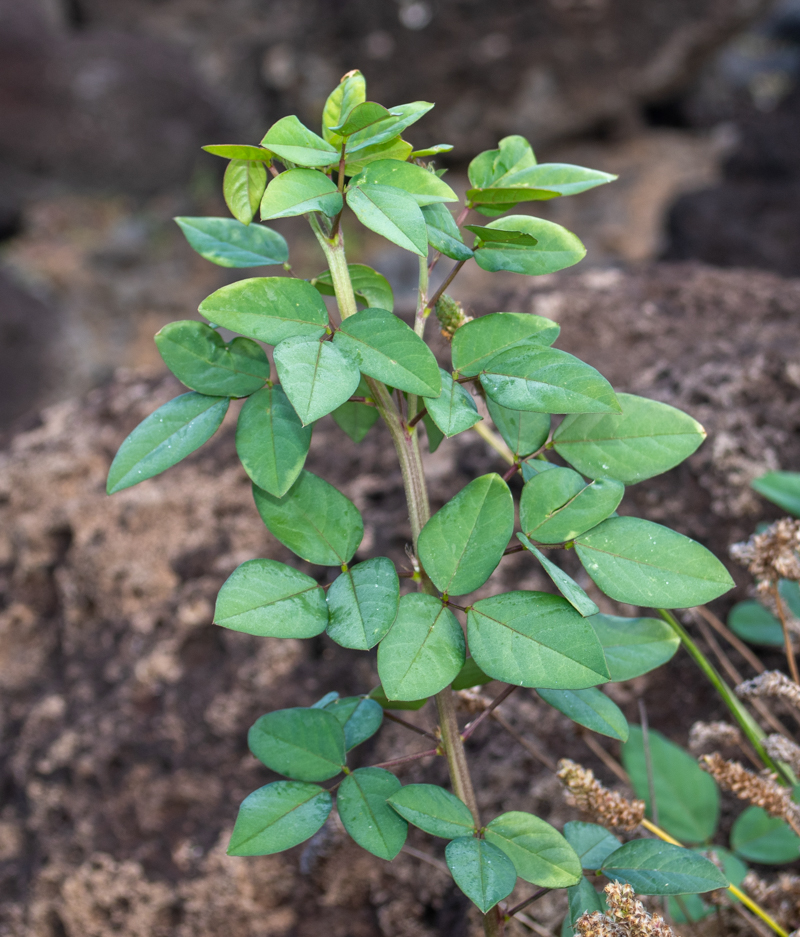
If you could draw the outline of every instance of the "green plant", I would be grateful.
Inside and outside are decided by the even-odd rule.
[[[679,646],[671,625],[649,618],[627,619],[603,615],[583,589],[551,557],[573,549],[592,582],[611,599],[643,607],[694,606],[717,598],[733,585],[723,565],[700,544],[662,525],[616,513],[626,487],[670,469],[695,451],[706,435],[696,420],[668,405],[615,391],[592,366],[553,346],[560,328],[546,317],[501,311],[470,320],[445,291],[464,264],[536,276],[570,267],[586,252],[576,235],[549,221],[510,211],[520,204],[577,194],[615,178],[605,173],[566,164],[538,164],[526,139],[510,136],[469,164],[470,190],[456,220],[446,205],[459,199],[428,158],[451,148],[442,145],[416,150],[401,135],[433,106],[421,101],[389,109],[366,99],[364,78],[351,71],[324,105],[321,137],[290,116],[272,125],[260,145],[210,145],[206,150],[228,159],[223,194],[234,218],[177,218],[191,246],[211,262],[234,268],[281,264],[289,276],[244,278],[216,291],[199,305],[208,322],[178,321],[160,330],[155,340],[168,367],[190,390],[154,412],[124,441],[109,471],[108,492],[117,492],[169,468],[212,437],[233,398],[246,398],[238,417],[236,447],[264,523],[275,537],[304,561],[341,572],[328,584],[271,559],[250,559],[235,570],[219,592],[214,621],[222,627],[259,636],[306,638],[324,633],[344,647],[376,651],[380,686],[357,698],[329,694],[311,706],[267,712],[249,730],[249,748],[267,767],[286,777],[252,793],[241,805],[228,853],[241,856],[274,853],[302,843],[325,824],[336,792],[339,817],[354,841],[377,856],[392,860],[404,845],[408,822],[449,841],[445,855],[454,880],[482,912],[486,934],[500,934],[513,909],[500,905],[521,878],[544,889],[575,887],[582,881],[579,844],[531,813],[509,812],[485,822],[479,815],[464,744],[484,716],[459,728],[453,691],[495,680],[508,684],[485,714],[518,686],[537,688],[543,700],[594,731],[625,741],[629,732],[625,717],[598,686],[643,674],[670,658]],[[328,482],[304,469],[314,422],[329,413],[356,443],[382,418],[392,438],[402,470],[413,540],[412,591],[400,595],[400,576],[389,558],[375,557],[351,564],[363,537],[363,523],[357,508]],[[386,764],[348,769],[347,753],[379,730],[385,710],[417,708],[434,697],[440,723],[434,747],[412,758],[444,756],[453,791],[429,784],[402,785]],[[708,891],[728,883],[717,867],[699,855],[650,840],[636,840],[622,847],[626,863],[601,866],[608,877],[652,894],[674,894],[676,864],[682,867],[680,894]],[[508,472],[477,477],[431,517],[419,441],[421,422],[432,450],[446,438],[473,428],[512,464]],[[419,295],[413,329],[393,314],[392,288],[379,272],[347,261],[341,219],[345,209],[368,228],[419,258]],[[506,554],[523,550],[546,571],[558,592],[517,591],[456,604],[485,584]],[[325,272],[303,280],[289,266],[287,244],[277,232],[252,222],[259,209],[262,220],[305,215],[328,263]],[[451,340],[452,368],[441,368],[423,337],[433,309]],[[518,543],[508,546],[516,521],[509,480],[517,471],[523,476]],[[429,276],[443,255],[456,262],[439,289],[429,296]],[[475,398],[484,400],[497,434],[482,419]],[[494,221],[464,225],[471,210]],[[324,296],[335,296],[339,316],[329,316]],[[226,344],[218,326],[239,334]],[[274,346],[272,367],[262,344]]]

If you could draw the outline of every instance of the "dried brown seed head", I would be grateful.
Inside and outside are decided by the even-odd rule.
[[[580,809],[589,814],[600,824],[609,828],[618,828],[626,830],[633,830],[639,825],[644,817],[645,805],[643,801],[637,800],[630,801],[617,792],[612,792],[596,780],[592,771],[568,759],[562,759],[559,763],[558,776],[566,788],[568,800]]]
[[[707,723],[698,721],[691,728],[689,735],[689,750],[696,754],[714,750],[720,747],[738,745],[741,741],[741,735],[739,729],[728,723],[721,721]]]
[[[745,565],[757,580],[759,591],[766,592],[782,578],[800,581],[800,559],[797,552],[800,547],[800,520],[784,518],[773,523],[762,533],[753,535],[748,541],[732,545],[730,552],[732,558]]]
[[[744,682],[734,689],[739,698],[748,699],[759,697],[776,697],[784,700],[797,708],[800,708],[800,687],[787,676],[779,671],[768,671],[752,679]]]

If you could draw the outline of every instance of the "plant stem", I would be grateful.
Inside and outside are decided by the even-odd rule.
[[[415,316],[415,332],[420,338],[424,337],[425,324],[430,311],[427,305],[427,296],[429,281],[429,271],[427,263],[427,257],[419,257],[419,277],[418,298]]]
[[[462,733],[462,739],[465,741],[473,734],[478,725],[491,715],[494,710],[517,689],[517,685],[509,685],[499,694],[473,722],[467,725]]]
[[[430,309],[434,308],[436,304],[462,267],[463,267],[466,261],[459,261],[454,266],[442,284],[431,299],[426,304],[425,308]]]
[[[384,711],[383,715],[385,719],[387,719],[400,725],[435,742],[439,741],[434,735],[426,730],[392,714],[390,711]]]
[[[800,673],[798,673],[798,669],[784,607],[778,588],[777,583],[773,583],[771,589],[782,628],[784,639],[785,652],[789,668],[792,678],[796,684],[800,684]]]
[[[505,919],[509,919],[537,900],[545,894],[549,893],[553,889],[544,887],[540,889],[528,898],[518,904],[506,912]]]
[[[420,752],[394,759],[371,766],[371,767],[386,768],[412,762],[425,757],[440,755],[439,747],[421,752]]]
[[[503,439],[497,435],[485,425],[483,421],[479,421],[470,428],[483,439],[487,443],[507,462],[512,466],[515,462],[515,457]]]

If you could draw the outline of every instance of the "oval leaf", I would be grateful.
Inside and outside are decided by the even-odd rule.
[[[363,522],[356,506],[333,486],[304,469],[286,496],[278,498],[255,486],[253,490],[256,506],[266,526],[278,540],[303,559],[319,565],[337,566],[349,562],[363,538]]]
[[[735,604],[728,615],[727,624],[731,631],[744,640],[754,644],[765,646],[782,647],[784,643],[783,629],[778,619],[758,601],[748,600]]]
[[[426,224],[428,241],[432,248],[453,259],[463,261],[470,259],[473,255],[473,250],[465,245],[455,221],[450,211],[445,205],[438,203],[422,206],[422,211]]]
[[[469,428],[482,419],[472,396],[463,386],[452,379],[450,373],[440,368],[440,373],[442,384],[442,392],[438,398],[427,398],[425,404],[432,419],[445,436],[450,437],[462,432]]]
[[[446,848],[445,855],[448,866],[456,883],[462,891],[484,914],[512,892],[515,886],[517,875],[513,864],[501,850],[487,841],[468,837],[461,837],[450,842]]]
[[[246,225],[250,224],[258,208],[265,190],[267,181],[267,173],[264,163],[260,161],[233,159],[229,164],[224,175],[223,190],[225,201],[234,218]]]
[[[582,617],[595,616],[599,610],[598,606],[594,603],[580,586],[566,573],[546,557],[521,533],[517,533],[517,537],[526,549],[535,556],[559,591]]]
[[[362,172],[351,180],[351,185],[375,184],[395,187],[410,195],[419,206],[426,206],[434,203],[455,202],[459,200],[455,192],[441,179],[434,173],[414,163],[404,162],[394,159],[372,161]]]
[[[113,494],[158,474],[176,464],[208,440],[221,424],[228,409],[229,398],[211,397],[192,392],[177,397],[165,404],[141,422],[122,443],[110,467],[107,482],[107,494]]]
[[[398,778],[382,768],[369,767],[355,770],[340,785],[337,795],[337,809],[345,829],[360,846],[378,857],[390,861],[399,853],[406,840],[408,823],[387,805],[387,799],[401,788]]]
[[[579,239],[571,232],[557,224],[527,215],[511,215],[489,223],[488,228],[525,233],[538,240],[535,246],[520,244],[485,241],[478,241],[474,249],[476,262],[481,268],[491,272],[503,270],[530,275],[540,275],[555,272],[578,263],[585,255],[586,249]]]
[[[360,443],[379,418],[379,414],[376,408],[356,401],[348,401],[341,405],[331,412],[331,416],[340,428],[356,443]]]
[[[662,665],[674,656],[680,645],[680,639],[666,622],[649,618],[627,618],[598,614],[591,617],[590,622],[603,648],[612,682],[631,680]]]
[[[391,700],[416,700],[433,695],[449,685],[459,672],[465,661],[465,645],[463,632],[454,614],[437,599],[426,594],[412,593],[400,598],[397,618],[378,648],[378,673],[387,697]]]
[[[323,826],[333,808],[331,794],[316,785],[291,781],[277,781],[260,788],[251,794],[242,802],[226,854],[233,856],[252,856],[273,854],[290,848],[308,839]]]
[[[376,557],[356,565],[342,573],[328,589],[327,601],[330,612],[329,636],[341,646],[368,651],[381,641],[393,624],[397,615],[399,600],[399,579],[393,563],[386,557]]]
[[[312,423],[347,401],[357,388],[361,378],[358,368],[330,342],[297,336],[283,341],[274,349],[274,360],[282,386],[304,426]]]
[[[465,836],[475,831],[475,822],[469,809],[463,801],[442,787],[432,784],[410,784],[403,787],[390,797],[389,804],[406,820],[429,834],[447,839]]]
[[[751,482],[751,487],[768,500],[776,504],[796,517],[800,517],[800,473],[794,472],[777,472],[770,472]]]
[[[269,768],[294,780],[307,781],[324,781],[340,773],[345,763],[345,739],[340,723],[332,714],[322,709],[298,707],[270,712],[260,717],[248,731],[248,746],[253,755]]]
[[[525,484],[520,504],[520,519],[523,530],[528,537],[543,543],[557,543],[569,541],[598,525],[616,510],[624,495],[624,484],[613,479],[603,477],[586,486],[578,473],[564,467],[537,475]]]
[[[602,866],[602,873],[612,880],[630,884],[638,894],[654,895],[698,894],[727,886],[728,880],[711,861],[692,851],[658,840],[642,839],[626,843],[608,857]]]
[[[498,474],[493,473],[476,478],[466,486],[428,521],[419,536],[418,552],[421,563],[433,582],[443,593],[461,595],[474,591],[487,580],[499,563],[513,530],[514,516],[513,499],[507,485]]]
[[[501,849],[512,861],[518,875],[526,881],[548,888],[560,888],[576,884],[581,876],[581,862],[575,851],[561,834],[552,826],[534,815],[518,811],[511,811],[496,818],[487,825],[484,833],[486,840]]]
[[[690,607],[706,603],[728,591],[734,584],[726,569],[716,557],[698,543],[666,527],[638,518],[613,516],[575,540],[576,552],[589,575],[604,593],[615,600],[646,607]]]
[[[347,154],[354,154],[359,158],[363,158],[364,152],[367,148],[375,147],[398,136],[409,126],[417,121],[435,106],[430,102],[419,101],[395,106],[390,108],[392,116],[385,119],[351,136],[347,143]],[[409,144],[409,155],[412,149]]]
[[[361,72],[357,70],[352,70],[343,77],[339,84],[329,96],[323,109],[322,122],[322,131],[324,139],[330,144],[337,148],[341,147],[342,138],[331,129],[342,122],[343,118],[357,106],[366,100],[366,82]]]
[[[348,137],[354,133],[389,117],[394,116],[383,106],[375,102],[365,101],[358,104],[346,113],[345,117],[337,125],[329,127],[331,131],[341,137]]]
[[[282,236],[269,228],[259,225],[245,225],[236,219],[200,217],[175,217],[175,221],[180,227],[192,248],[204,258],[220,266],[236,268],[282,264],[288,261],[288,245]]]
[[[537,315],[511,312],[497,312],[476,318],[457,329],[453,337],[451,348],[453,367],[463,376],[477,376],[493,358],[505,351],[523,344],[536,343],[546,346],[551,345],[559,335],[560,327],[553,321]]]
[[[279,562],[267,559],[253,559],[240,565],[225,582],[218,594],[213,623],[232,630],[259,636],[287,638],[308,638],[323,632],[329,620],[324,591],[313,578]]]
[[[330,700],[323,708],[333,714],[342,727],[344,733],[346,750],[348,751],[367,740],[378,731],[382,723],[383,717],[383,710],[380,704],[371,699],[362,697],[348,697],[348,698]]]
[[[270,127],[261,142],[262,145],[281,159],[304,167],[324,167],[338,162],[339,153],[333,146],[303,125],[296,116],[292,115],[280,119]]]
[[[491,418],[500,434],[516,457],[523,458],[535,452],[545,444],[549,436],[551,421],[550,414],[527,411],[511,410],[486,397],[486,404]]]
[[[570,821],[564,825],[564,836],[577,854],[584,869],[597,870],[608,856],[621,846],[621,841],[602,826],[596,824],[578,821]]]
[[[404,249],[423,257],[427,256],[427,231],[424,217],[418,204],[412,196],[395,187],[386,185],[364,184],[349,188],[346,195],[347,203],[362,224]]]
[[[269,183],[261,201],[261,218],[265,220],[286,217],[292,217],[314,211],[318,211],[332,217],[342,210],[343,200],[337,188],[326,175],[315,170],[307,169],[290,169],[280,174]]]
[[[202,147],[203,150],[211,154],[231,160],[237,159],[242,160],[256,160],[271,163],[273,158],[271,153],[267,150],[261,147],[249,145],[207,145]]]
[[[768,815],[762,808],[749,805],[733,824],[730,838],[731,846],[742,858],[757,863],[777,865],[792,862],[800,858],[800,840],[783,820]]]
[[[625,742],[629,735],[629,728],[626,718],[617,705],[596,687],[579,690],[557,690],[547,689],[537,690],[542,699],[577,723],[603,735]]]

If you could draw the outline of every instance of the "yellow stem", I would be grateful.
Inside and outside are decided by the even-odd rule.
[[[501,437],[496,434],[482,422],[478,422],[471,428],[486,442],[507,462],[512,466],[515,461],[514,455]]]

